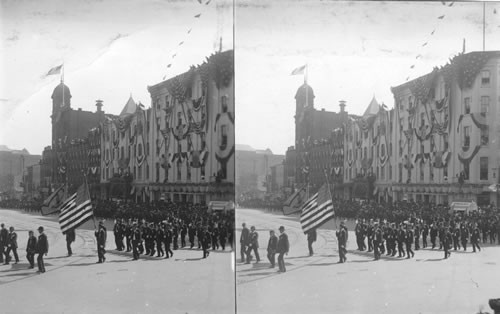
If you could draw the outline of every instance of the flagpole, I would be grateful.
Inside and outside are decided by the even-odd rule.
[[[82,171],[84,178],[84,183],[86,187],[86,191],[88,199],[92,201],[91,198],[89,190],[87,178],[86,174]],[[94,225],[94,228],[97,229],[93,207],[92,208],[92,217]]]
[[[309,104],[308,103],[308,88],[307,84],[308,74],[308,67],[307,62],[305,66],[304,77],[304,83],[306,90],[306,102],[305,106],[306,108]]]
[[[485,26],[486,28],[485,21],[485,10],[486,2],[483,2],[483,51],[485,51]]]
[[[332,202],[332,208],[333,206],[333,197],[331,192],[330,185],[327,172],[327,168],[324,168],[324,173],[326,181],[328,192],[330,199]],[[338,228],[336,223],[335,226],[336,230],[335,228],[336,231]]]
[[[62,93],[63,97],[61,98],[63,98],[62,102],[63,106],[61,107],[65,107],[65,97],[64,93],[65,95],[64,86],[64,68],[65,68],[64,64],[64,60],[63,59],[62,68],[61,78],[62,90],[63,90]]]

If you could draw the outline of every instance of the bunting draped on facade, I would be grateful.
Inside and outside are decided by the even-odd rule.
[[[458,154],[458,158],[461,163],[464,164],[469,164],[479,151],[481,147],[480,145],[476,145],[473,151],[469,154],[465,156],[461,154]]]

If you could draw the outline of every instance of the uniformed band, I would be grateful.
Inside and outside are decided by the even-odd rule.
[[[138,260],[142,254],[152,257],[169,259],[174,255],[173,251],[183,248],[188,249],[200,249],[203,253],[202,257],[207,258],[212,250],[221,250],[232,249],[234,241],[234,211],[209,212],[206,206],[183,203],[166,203],[150,204],[122,203],[107,201],[101,201],[96,204],[94,212],[103,215],[116,217],[113,229],[114,243],[117,251],[130,253],[132,260]],[[29,263],[29,268],[34,268],[34,258],[37,253],[38,273],[45,273],[43,257],[48,254],[49,244],[44,231],[44,227],[40,226],[38,238],[30,230],[26,247],[26,257]],[[15,264],[19,263],[17,235],[13,226],[7,230],[2,222],[0,232],[0,263],[6,265],[10,263],[13,255]],[[107,230],[103,219],[96,226],[94,234],[96,239],[97,247],[98,263],[105,263],[106,257]],[[17,208],[29,211],[39,211],[38,203],[11,200],[0,202],[0,208]],[[63,234],[66,240],[68,257],[73,255],[72,243],[76,240],[75,230],[71,229]]]

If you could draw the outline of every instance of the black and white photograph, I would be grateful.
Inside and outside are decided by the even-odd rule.
[[[235,14],[236,126],[236,292],[238,313],[499,313],[500,284],[500,191],[500,3],[433,1],[435,2],[251,1],[237,1]]]
[[[65,0],[24,1],[0,0],[0,52],[0,313],[235,313],[234,247],[235,113],[234,86],[233,1],[217,0],[171,1],[105,0],[87,1]]]

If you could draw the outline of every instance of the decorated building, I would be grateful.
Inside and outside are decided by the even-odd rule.
[[[234,104],[233,51],[226,51],[209,56],[201,65],[192,67],[186,72],[147,88],[151,96],[151,107],[146,109],[142,104],[138,104],[130,97],[119,116],[106,119],[102,125],[101,146],[102,155],[101,162],[101,183],[103,192],[107,197],[122,198],[131,198],[138,201],[149,201],[166,200],[199,203],[234,200],[235,157],[234,130]]]
[[[295,96],[296,104],[295,127],[295,176],[294,181],[296,186],[307,184],[314,190],[319,188],[326,180],[326,176],[332,176],[332,169],[336,168],[337,173],[341,172],[341,163],[335,163],[333,157],[340,153],[341,145],[337,142],[338,138],[332,139],[332,131],[336,129],[342,129],[347,121],[348,115],[345,109],[346,105],[344,101],[340,101],[340,112],[338,113],[314,109],[314,91],[310,86],[305,83],[298,90]],[[287,159],[287,163],[292,162]]]
[[[87,153],[79,150],[74,144],[82,144],[87,137],[90,129],[98,127],[105,117],[104,111],[102,111],[102,102],[98,101],[96,104],[97,110],[94,112],[84,111],[80,108],[76,110],[71,107],[71,93],[69,88],[62,81],[54,90],[52,94],[52,113],[51,117],[52,125],[52,146],[46,147],[42,156],[47,159],[42,161],[42,168],[50,167],[50,184],[49,189],[67,182],[70,186],[70,190],[78,188],[73,186],[82,180],[84,167],[83,162],[83,154]],[[42,169],[41,171],[46,178],[47,169]],[[78,163],[76,165],[72,164],[73,161]]]
[[[152,99],[151,118],[151,142],[155,148],[152,152],[151,172],[154,179],[147,191],[152,199],[167,198],[176,201],[185,201],[197,203],[207,203],[211,201],[225,201],[234,200],[235,165],[234,110],[234,79],[233,75],[234,61],[233,50],[212,54],[200,65],[191,67],[187,72],[152,86],[147,87]]]
[[[391,166],[395,175],[392,188],[392,194],[395,200],[408,199],[426,201],[437,203],[450,203],[454,201],[475,201],[478,205],[499,204],[498,195],[493,186],[499,182],[500,160],[500,77],[500,51],[487,51],[461,54],[451,59],[449,63],[423,76],[391,89],[395,100],[394,127],[394,162]]]
[[[372,199],[390,201],[392,196],[390,193],[392,174],[391,164],[393,163],[391,150],[393,146],[392,141],[392,123],[393,111],[387,111],[385,105],[378,103],[374,96],[362,117],[350,116],[344,137],[345,141],[345,154],[344,167],[345,171],[343,175],[345,184],[344,197],[347,198]]]

